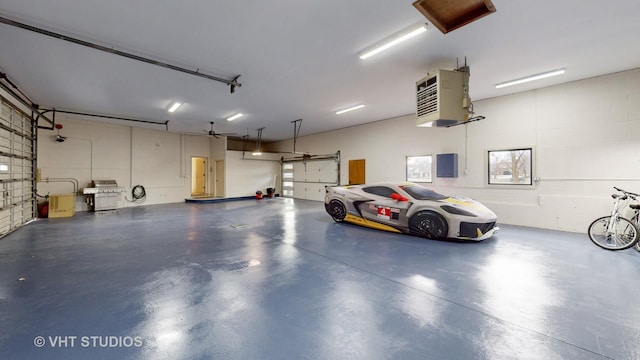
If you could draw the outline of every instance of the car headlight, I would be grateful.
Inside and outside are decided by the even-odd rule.
[[[466,210],[456,207],[449,205],[444,205],[440,207],[447,212],[453,214],[467,216],[472,217],[476,217],[476,215]]]

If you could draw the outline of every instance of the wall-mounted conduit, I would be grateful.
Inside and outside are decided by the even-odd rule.
[[[41,182],[45,183],[58,182],[63,182],[72,183],[74,191],[72,192],[76,195],[78,195],[79,183],[77,179],[73,178],[45,178],[40,181]]]

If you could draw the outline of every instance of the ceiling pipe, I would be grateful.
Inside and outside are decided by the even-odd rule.
[[[125,52],[75,38],[26,24],[4,17],[0,16],[0,22],[12,26],[27,30],[51,37],[91,48],[135,60],[158,66],[211,80],[224,83],[230,86],[230,92],[234,93],[236,87],[242,86],[237,80],[241,75],[236,76],[230,80],[199,72],[200,69],[192,70],[162,62]]]

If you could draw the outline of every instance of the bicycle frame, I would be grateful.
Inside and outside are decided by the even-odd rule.
[[[636,201],[640,198],[640,194],[633,193],[614,187],[619,193],[612,194],[613,204],[610,215],[595,219],[589,226],[587,232],[591,241],[596,245],[607,250],[623,250],[633,246],[640,252],[640,246],[638,242],[640,231],[638,227],[640,206],[639,204],[631,204],[632,201]],[[627,206],[635,212],[631,213],[627,210]]]
[[[640,227],[640,204],[632,204],[634,205],[630,205],[630,207],[633,211],[633,216],[629,219],[637,226],[635,227]],[[636,250],[640,252],[640,243],[636,243],[634,247]]]
[[[617,195],[615,194],[611,196],[614,198],[614,202],[612,208],[611,214],[611,218],[607,227],[607,232],[610,234],[614,232],[614,227],[618,219],[621,215],[620,209],[626,206],[628,197],[626,194],[622,195]],[[623,201],[626,201],[621,205],[619,204]]]
[[[633,210],[633,215],[631,216],[629,220],[631,220],[638,225],[640,225],[639,220],[639,216],[640,214],[638,210]]]

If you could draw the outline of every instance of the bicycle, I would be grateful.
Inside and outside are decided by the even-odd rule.
[[[604,249],[611,250],[620,250],[627,249],[637,244],[640,234],[637,225],[623,216],[622,211],[628,204],[636,213],[635,218],[636,224],[638,220],[638,211],[640,208],[640,204],[629,204],[632,200],[636,200],[640,195],[633,193],[614,187],[615,190],[623,194],[613,194],[612,197],[614,199],[612,208],[611,215],[602,217],[595,220],[591,223],[588,229],[588,234],[591,241],[596,245]],[[639,252],[640,248],[636,247]]]
[[[636,203],[634,204],[630,204],[629,206],[633,211],[633,216],[631,216],[630,220],[635,224],[639,231],[640,231],[640,203]],[[640,233],[638,236],[638,241],[634,244],[634,249],[640,252]]]

